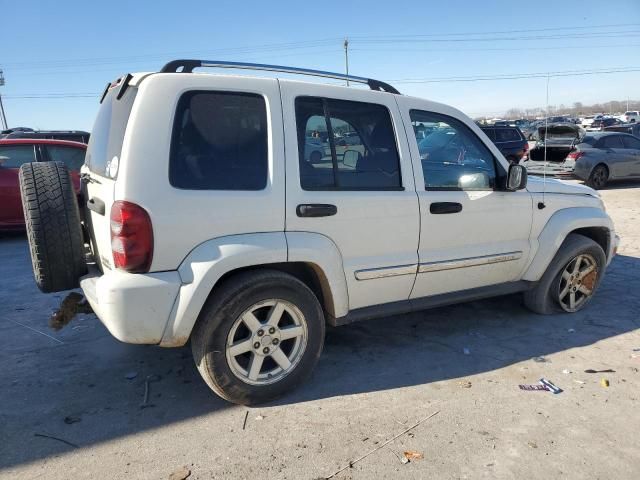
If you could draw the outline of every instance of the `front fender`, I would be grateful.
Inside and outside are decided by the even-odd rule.
[[[189,253],[178,269],[182,282],[180,289],[168,322],[163,334],[160,346],[171,347],[184,345],[187,341],[203,306],[214,286],[224,274],[241,268],[272,263],[287,262],[287,245],[284,232],[274,232],[226,236],[204,242]]]
[[[538,250],[523,276],[523,280],[532,281],[538,281],[542,276],[568,234],[576,229],[592,227],[602,227],[608,230],[610,236],[614,236],[614,229],[612,221],[605,211],[597,208],[589,207],[573,207],[559,210],[550,217],[538,238]],[[610,237],[609,246],[609,251],[605,253],[609,260],[612,255],[613,242]]]

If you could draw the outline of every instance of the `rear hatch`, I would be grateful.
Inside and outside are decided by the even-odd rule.
[[[126,128],[136,95],[138,89],[129,85],[130,76],[125,76],[111,83],[106,89],[91,133],[84,165],[81,170],[83,195],[86,200],[85,211],[85,220],[91,243],[91,247],[95,262],[101,271],[114,268],[111,251],[110,212],[114,199],[114,190],[120,163],[120,159]]]
[[[530,152],[529,158],[534,161],[539,161],[558,162],[563,162],[574,147],[584,135],[584,130],[575,124],[564,123],[554,125],[540,126],[538,129],[538,141],[535,147]]]

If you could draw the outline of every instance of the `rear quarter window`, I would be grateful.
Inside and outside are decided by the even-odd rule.
[[[136,88],[129,87],[122,99],[115,99],[119,88],[112,88],[102,102],[95,121],[90,138],[86,154],[86,163],[91,171],[101,176],[108,176],[108,166],[112,159],[120,156],[125,133],[129,118],[137,92]]]
[[[171,185],[177,188],[197,190],[261,190],[266,187],[268,172],[268,129],[266,103],[262,96],[248,93],[206,91],[191,91],[183,94],[178,103],[173,128],[169,168],[169,177]]]

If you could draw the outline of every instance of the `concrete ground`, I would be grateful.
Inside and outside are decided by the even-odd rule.
[[[40,295],[33,282],[25,237],[5,234],[0,241],[0,478],[120,478],[184,478],[242,478],[311,479],[326,478],[374,449],[379,449],[333,477],[343,479],[401,478],[521,478],[532,479],[567,478],[640,479],[640,226],[640,185],[626,184],[601,192],[623,241],[618,256],[612,264],[596,297],[586,310],[575,315],[536,316],[523,308],[517,295],[352,325],[329,331],[322,359],[310,381],[278,402],[255,409],[231,405],[214,396],[200,379],[187,348],[173,349],[122,344],[110,336],[93,315],[81,316],[57,334],[47,327],[47,318],[63,295]],[[559,394],[519,390],[518,384],[534,384],[543,376],[565,390]],[[435,412],[440,412],[381,448],[384,443]],[[424,457],[402,463],[404,451],[416,451]],[[147,377],[151,407],[141,408]],[[584,373],[588,370],[614,370],[606,373]]]

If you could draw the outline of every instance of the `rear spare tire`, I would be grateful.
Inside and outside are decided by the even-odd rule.
[[[79,278],[87,272],[84,253],[84,246],[79,211],[69,171],[62,162],[25,163],[20,167],[19,176],[21,195],[35,281],[40,290],[45,293],[61,291],[79,287]]]

